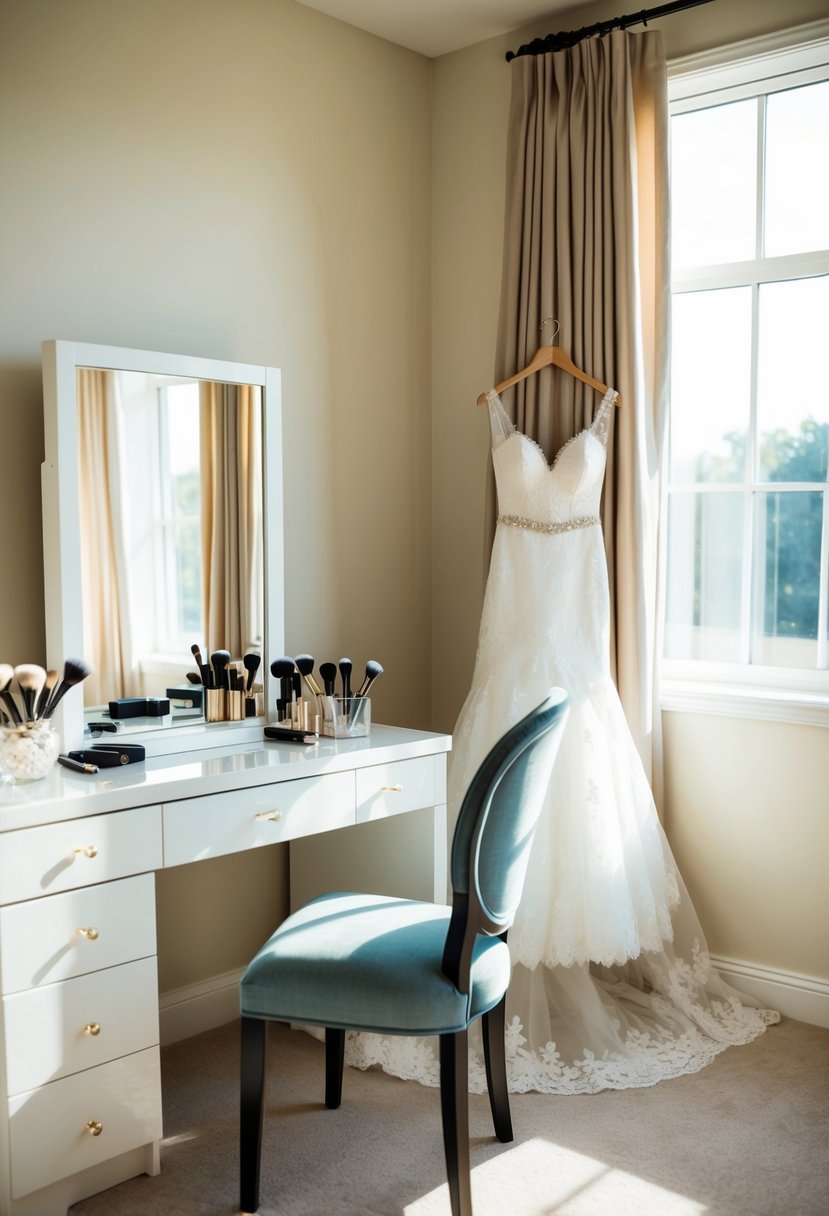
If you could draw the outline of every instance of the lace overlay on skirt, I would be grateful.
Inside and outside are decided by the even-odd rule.
[[[494,391],[488,395],[500,519],[494,544],[471,687],[456,726],[449,761],[448,807],[451,833],[463,793],[490,747],[556,684],[570,693],[571,708],[545,807],[535,838],[520,907],[509,936],[513,973],[507,1000],[507,1065],[510,1090],[571,1094],[643,1086],[698,1070],[728,1046],[749,1042],[780,1017],[729,987],[712,967],[705,938],[659,822],[652,795],[609,671],[609,599],[604,549],[597,517],[615,394],[609,390],[592,425],[563,446],[551,466],[539,446],[515,430]],[[439,1084],[437,1041],[355,1034],[347,1038],[346,1061],[361,1068],[377,1064],[397,1076]],[[474,1091],[486,1091],[480,1034],[471,1033],[470,1084]]]

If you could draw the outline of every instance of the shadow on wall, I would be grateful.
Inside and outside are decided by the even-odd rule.
[[[30,363],[0,363],[0,436],[2,440],[3,491],[0,515],[0,545],[5,567],[5,589],[0,601],[0,648],[4,660],[12,663],[45,662],[45,643],[42,540],[41,472],[44,450],[41,366],[38,353],[37,360]]]

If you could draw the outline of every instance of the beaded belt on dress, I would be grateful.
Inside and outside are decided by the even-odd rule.
[[[522,528],[547,534],[558,534],[599,524],[600,520],[598,516],[586,516],[576,517],[570,520],[553,523],[542,522],[518,515],[499,515],[498,522],[509,526]]]

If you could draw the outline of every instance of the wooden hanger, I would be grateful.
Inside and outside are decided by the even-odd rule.
[[[609,392],[609,387],[581,370],[572,360],[561,347],[550,344],[539,346],[528,366],[495,387],[494,391],[499,394],[523,379],[547,366],[555,366],[573,376],[603,394]],[[483,405],[487,400],[486,391],[477,397],[477,406]],[[621,398],[617,394],[616,401],[617,406],[621,404]],[[549,321],[554,318],[546,318],[540,329]],[[556,327],[553,338],[558,334],[558,321]]]

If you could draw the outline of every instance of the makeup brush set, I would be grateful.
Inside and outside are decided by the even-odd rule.
[[[321,734],[329,737],[344,738],[368,735],[370,727],[370,708],[369,691],[384,669],[378,661],[371,660],[366,664],[364,676],[356,691],[352,690],[353,665],[350,659],[342,658],[338,664],[323,661],[318,668],[319,679],[314,675],[315,660],[311,654],[302,654],[294,658],[284,657],[274,660],[270,666],[271,673],[279,682],[280,695],[277,699],[277,724],[266,729],[267,738],[280,738],[280,731],[312,737]]]
[[[187,679],[194,689],[201,685],[204,707],[204,714],[206,722],[238,721],[253,717],[264,711],[264,701],[262,685],[256,683],[256,676],[261,664],[261,656],[255,652],[249,652],[240,660],[234,661],[228,650],[216,650],[210,656],[209,662],[205,662],[198,644],[190,646],[199,671],[187,673]]]
[[[45,776],[58,756],[60,741],[50,720],[64,696],[90,674],[90,668],[83,660],[67,659],[62,674],[57,670],[47,670],[36,664],[21,664],[15,667],[6,663],[0,664],[0,719],[2,723],[2,741],[0,745],[0,766],[17,781],[35,780]]]

